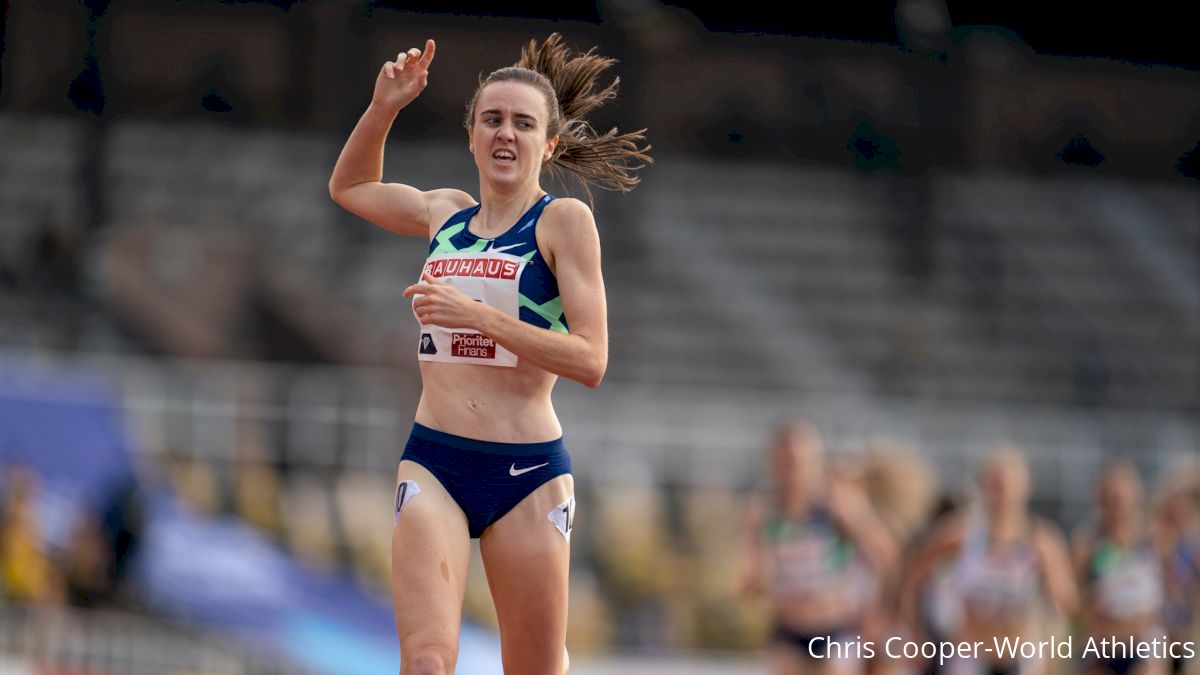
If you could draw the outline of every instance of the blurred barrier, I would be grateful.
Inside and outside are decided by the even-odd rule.
[[[0,671],[6,675],[37,675],[41,673],[86,673],[90,675],[305,675],[312,672],[278,658],[265,658],[196,628],[177,625],[163,619],[129,612],[111,611],[49,609],[29,610],[0,605],[0,652],[7,660],[0,660]]]

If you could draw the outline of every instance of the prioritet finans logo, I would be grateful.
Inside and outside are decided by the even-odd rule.
[[[496,359],[496,343],[488,336],[477,333],[451,333],[451,355],[457,357],[488,359]]]

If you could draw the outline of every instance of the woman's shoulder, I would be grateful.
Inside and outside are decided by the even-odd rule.
[[[539,219],[537,235],[540,243],[545,246],[550,256],[554,256],[556,251],[572,250],[581,252],[598,244],[598,230],[591,209],[586,203],[571,197],[555,198],[545,206]]]
[[[435,232],[445,224],[447,220],[457,213],[477,205],[478,203],[471,195],[461,190],[450,188],[434,189],[426,193],[431,232]]]
[[[1064,528],[1054,521],[1044,517],[1035,515],[1030,517],[1031,529],[1034,537],[1049,538],[1061,541],[1066,539],[1066,534]]]
[[[1031,546],[1035,552],[1040,553],[1042,557],[1050,557],[1067,563],[1070,559],[1070,545],[1062,528],[1056,523],[1047,519],[1035,517],[1032,524],[1032,539]]]
[[[553,227],[565,226],[570,227],[584,225],[595,227],[594,215],[591,209],[585,202],[573,197],[557,197],[545,205],[540,221]]]

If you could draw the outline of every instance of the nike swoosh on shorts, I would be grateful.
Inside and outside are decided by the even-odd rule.
[[[542,467],[548,466],[549,462],[545,462],[545,463],[534,466],[524,468],[517,470],[514,462],[510,467],[509,472],[510,476],[516,477]]]

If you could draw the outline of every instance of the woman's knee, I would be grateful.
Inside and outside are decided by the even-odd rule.
[[[401,675],[453,675],[456,656],[453,649],[442,645],[426,645],[402,651],[402,662]]]

